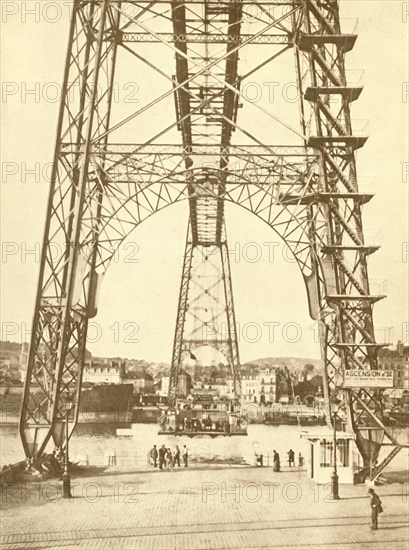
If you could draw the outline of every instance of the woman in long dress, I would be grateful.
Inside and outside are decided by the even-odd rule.
[[[170,448],[168,448],[165,455],[166,461],[166,466],[168,470],[168,471],[173,470],[173,460],[172,453]]]
[[[278,453],[274,450],[273,453],[273,471],[278,472],[280,471],[280,458]]]

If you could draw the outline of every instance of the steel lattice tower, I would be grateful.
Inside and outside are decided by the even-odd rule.
[[[353,430],[366,466],[370,458],[364,443],[371,432],[385,434],[392,443],[391,456],[400,449],[399,443],[382,421],[382,390],[364,388],[341,389],[345,368],[377,369],[377,355],[380,345],[375,342],[372,312],[374,304],[383,297],[370,292],[366,259],[376,248],[365,244],[362,222],[362,207],[372,196],[359,190],[356,166],[356,150],[363,146],[367,137],[354,131],[350,105],[358,98],[363,86],[349,81],[345,65],[346,53],[354,47],[357,32],[341,27],[338,0],[170,0],[74,0],[53,168],[20,427],[26,457],[35,461],[51,438],[56,446],[65,446],[63,426],[67,402],[75,403],[69,418],[71,434],[77,421],[88,321],[97,314],[97,296],[103,276],[118,246],[143,220],[167,206],[186,199],[189,205],[189,223],[172,364],[172,391],[176,392],[177,372],[186,349],[195,345],[195,336],[184,331],[186,318],[193,313],[195,256],[207,257],[224,288],[222,302],[231,330],[229,338],[215,342],[226,354],[236,380],[236,394],[240,395],[239,364],[225,232],[224,204],[229,201],[255,214],[278,233],[294,255],[306,285],[311,317],[319,322],[328,416],[331,420],[331,397],[341,390],[347,411],[349,429]],[[257,137],[257,128],[240,125],[239,108],[250,103],[240,90],[250,77],[286,54],[295,63],[301,124],[296,145],[267,143]],[[118,111],[115,99],[115,79],[122,62],[131,74],[156,76],[148,83],[152,96],[141,106]],[[239,54],[257,51],[264,58],[244,74],[239,71]],[[250,32],[244,34],[243,21],[251,6],[258,9]],[[278,114],[254,102],[252,106],[277,123]],[[176,117],[159,119],[154,113],[162,104],[164,114],[176,110]],[[161,52],[173,54],[173,66],[161,62]],[[57,258],[53,252],[56,244],[66,252]]]
[[[233,397],[239,401],[241,397],[240,366],[237,334],[227,242],[224,224],[221,229],[220,239],[215,240],[213,234],[203,234],[200,240],[194,236],[190,223],[186,242],[175,334],[170,376],[169,395],[172,405],[176,403],[178,384],[178,375],[185,357],[194,356],[192,352],[196,349],[206,345],[214,348],[221,352],[227,361],[233,380]]]

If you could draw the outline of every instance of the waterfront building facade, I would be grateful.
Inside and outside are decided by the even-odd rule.
[[[399,340],[395,349],[382,349],[379,354],[379,368],[383,370],[392,370],[394,374],[394,388],[404,390],[409,390],[409,346],[406,346]]]
[[[86,362],[84,368],[83,381],[86,382],[96,384],[123,384],[124,366],[112,360],[98,361],[92,361]]]
[[[267,404],[277,402],[277,374],[276,367],[272,366],[261,369],[247,369],[244,367],[241,372],[242,401],[245,403],[250,403]],[[227,396],[233,396],[233,379],[229,376],[226,381],[226,388]]]

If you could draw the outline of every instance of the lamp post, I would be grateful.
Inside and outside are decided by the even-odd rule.
[[[65,409],[66,413],[65,418],[65,441],[64,464],[64,470],[62,475],[63,487],[63,498],[72,498],[71,492],[69,464],[69,433],[68,426],[69,416],[71,409],[73,405],[70,401],[65,404]]]
[[[339,477],[337,471],[337,456],[336,452],[337,448],[336,420],[338,410],[334,410],[332,415],[333,425],[333,470],[331,476],[331,496],[332,500],[340,500],[339,491]],[[340,401],[338,399],[337,401],[333,401],[333,405],[339,405]]]

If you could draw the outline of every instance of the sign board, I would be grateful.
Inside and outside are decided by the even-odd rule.
[[[344,375],[344,382],[343,386],[347,388],[366,387],[389,388],[393,388],[393,370],[372,370],[350,369],[346,369]]]

